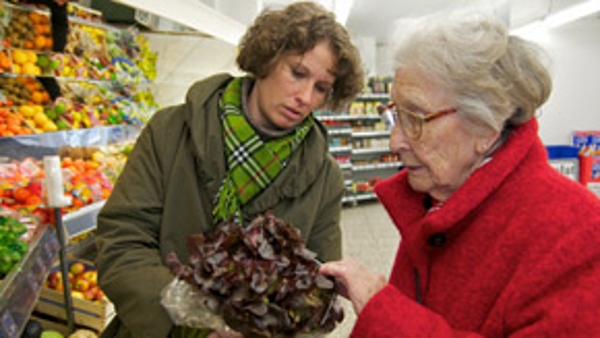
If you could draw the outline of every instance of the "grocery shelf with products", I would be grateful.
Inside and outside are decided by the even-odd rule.
[[[10,215],[11,220],[28,222],[27,230],[22,236],[25,250],[22,256],[12,253],[12,247],[0,240],[0,259],[18,257],[6,274],[0,274],[0,337],[19,337],[33,310],[45,312],[45,307],[36,307],[42,291],[46,291],[50,270],[57,269],[55,261],[58,253],[63,258],[58,232],[51,224],[65,230],[64,237],[74,243],[93,231],[97,214],[108,197],[141,128],[158,108],[149,87],[156,75],[156,54],[150,50],[148,40],[134,30],[117,28],[103,23],[101,13],[73,3],[66,4],[67,18],[64,27],[52,27],[55,8],[23,1],[1,1],[0,6],[0,169],[0,215]],[[47,188],[43,160],[46,156],[60,156],[58,171],[62,172],[64,195],[73,202],[62,208],[49,208],[43,193]],[[87,291],[84,299],[75,301],[75,323],[101,332],[103,322],[80,322],[77,308],[81,303],[100,301],[98,308],[107,308],[102,293]],[[72,284],[72,294],[64,295],[66,300],[85,296],[79,285]],[[53,308],[61,314],[72,312],[69,301]],[[95,304],[83,304],[86,310],[95,308]],[[0,236],[8,230],[0,224]],[[42,313],[53,318],[54,313]]]
[[[330,152],[343,169],[347,188],[347,193],[342,202],[346,204],[355,204],[361,201],[377,199],[372,191],[375,184],[382,179],[389,177],[398,171],[401,165],[397,155],[390,153],[389,146],[390,130],[387,129],[377,111],[377,105],[386,105],[389,100],[389,93],[380,91],[389,89],[391,80],[387,78],[374,78],[369,80],[368,93],[361,94],[353,101],[345,111],[338,111],[324,110],[316,112],[316,116],[328,129]]]

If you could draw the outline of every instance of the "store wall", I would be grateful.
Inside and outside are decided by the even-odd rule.
[[[539,43],[548,50],[553,62],[552,71],[554,86],[552,94],[549,100],[542,110],[540,120],[540,135],[546,144],[563,144],[570,143],[572,132],[576,130],[600,130],[600,18],[589,18],[552,31],[547,40]]]
[[[163,107],[183,102],[188,89],[194,82],[219,72],[228,72],[234,74],[240,74],[235,64],[236,48],[232,45],[213,38],[191,35],[158,34],[150,33],[146,35],[150,42],[151,49],[158,53],[157,71],[158,75],[152,86],[156,101]]]

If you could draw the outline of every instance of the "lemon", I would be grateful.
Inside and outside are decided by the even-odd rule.
[[[31,117],[35,115],[36,113],[35,109],[31,106],[27,105],[24,105],[19,107],[19,112],[25,117]]]

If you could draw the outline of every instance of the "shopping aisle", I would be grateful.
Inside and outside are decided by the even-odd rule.
[[[374,270],[388,276],[391,268],[399,240],[399,236],[396,230],[383,207],[380,203],[373,202],[371,203],[361,204],[356,207],[343,208],[341,223],[343,234],[343,250],[345,257],[352,257]],[[354,312],[350,303],[344,299],[342,303],[345,311],[345,321],[327,337],[338,338],[348,337],[356,319]]]

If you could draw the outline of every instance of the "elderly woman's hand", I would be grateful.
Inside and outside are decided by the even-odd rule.
[[[340,285],[340,293],[352,302],[355,311],[358,315],[369,300],[387,284],[386,276],[374,272],[363,266],[355,260],[351,259],[346,259],[339,261],[324,263],[319,270],[321,274],[335,277]]]

